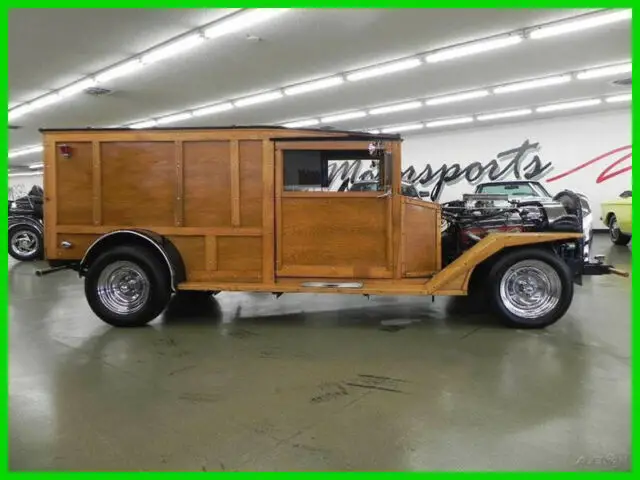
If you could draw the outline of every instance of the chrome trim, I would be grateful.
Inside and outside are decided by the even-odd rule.
[[[363,287],[363,284],[359,282],[307,282],[300,284],[304,287],[315,288],[353,288],[357,289]]]
[[[147,235],[135,230],[116,230],[103,235],[90,245],[80,263],[80,272],[84,264],[92,249],[104,239],[117,234],[132,234],[144,239],[156,248],[160,253],[164,259],[169,269],[172,290],[175,292],[175,273],[174,268],[165,251],[158,243]]]

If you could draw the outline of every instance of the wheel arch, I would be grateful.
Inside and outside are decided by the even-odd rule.
[[[43,237],[44,235],[44,229],[43,225],[39,220],[26,216],[9,216],[8,221],[8,231],[10,232],[14,229],[23,226],[29,226],[33,228]]]
[[[604,214],[603,220],[603,223],[608,227],[609,227],[611,219],[615,215],[613,211],[608,211],[605,216]]]
[[[124,229],[110,232],[101,236],[90,245],[80,263],[78,269],[80,276],[84,276],[91,265],[103,252],[111,248],[122,245],[137,245],[147,249],[167,270],[170,277],[170,283],[174,291],[178,284],[186,280],[186,271],[183,259],[174,244],[167,238],[150,231],[135,229]]]

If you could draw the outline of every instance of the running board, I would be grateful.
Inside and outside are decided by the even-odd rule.
[[[306,282],[301,284],[302,287],[313,288],[341,288],[358,289],[363,287],[363,284],[359,282]]]

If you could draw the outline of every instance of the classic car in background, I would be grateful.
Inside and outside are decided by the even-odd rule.
[[[587,197],[579,192],[575,192],[575,196],[567,194],[567,191],[563,191],[553,196],[548,192],[540,182],[530,181],[502,181],[482,183],[477,185],[474,194],[493,194],[506,195],[510,201],[522,203],[530,201],[538,201],[544,204],[550,204],[560,202],[569,210],[573,210],[578,205],[573,205],[576,200],[576,195],[579,201],[582,212],[582,231],[585,236],[585,255],[588,259],[593,238],[593,213]]]
[[[19,261],[31,261],[40,259],[44,257],[43,204],[43,191],[41,187],[34,185],[27,195],[8,202],[8,252],[10,256]]]
[[[626,245],[631,241],[632,223],[632,202],[631,191],[624,191],[618,198],[602,203],[601,208],[601,219],[609,230],[611,241],[617,245]]]

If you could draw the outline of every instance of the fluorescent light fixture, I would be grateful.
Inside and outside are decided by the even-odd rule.
[[[513,83],[497,87],[493,89],[493,93],[498,94],[514,92],[562,84],[570,82],[572,79],[571,75],[567,74],[565,75],[561,75],[525,81]]]
[[[499,112],[486,114],[477,115],[476,118],[479,121],[486,121],[500,119],[517,117],[529,115],[533,113],[533,110],[529,109],[518,109],[520,110],[515,110],[503,112]]]
[[[425,123],[427,128],[432,128],[444,126],[456,125],[470,123],[474,121],[473,117],[461,117],[457,118],[433,121]]]
[[[289,87],[284,89],[284,93],[287,95],[294,95],[301,94],[309,92],[333,87],[341,84],[344,82],[344,78],[340,76],[336,76],[327,78],[309,82]]]
[[[13,158],[30,154],[35,153],[42,152],[44,149],[42,145],[35,145],[37,146],[26,147],[14,150],[9,152],[8,157],[9,158]]]
[[[47,95],[46,95],[35,100],[30,103],[31,108],[34,109],[42,108],[57,102],[63,98],[57,93],[52,93]]]
[[[143,65],[140,59],[135,59],[130,61],[126,62],[109,69],[97,75],[95,78],[98,83],[106,82],[126,75],[140,69]]]
[[[584,100],[554,104],[538,107],[535,111],[542,113],[546,112],[550,112],[574,109],[588,107],[597,105],[603,102],[599,99],[587,99],[589,100]]]
[[[429,106],[438,105],[456,102],[485,97],[491,93],[487,90],[477,90],[473,91],[456,94],[433,98],[426,101],[425,105]]]
[[[529,37],[533,39],[540,39],[589,29],[629,19],[633,16],[631,9],[622,10],[608,11],[603,13],[588,15],[573,19],[554,23],[535,29],[530,32]]]
[[[42,174],[42,172],[23,172],[19,173],[9,173],[8,176],[11,177],[22,177],[41,176]]]
[[[247,97],[233,102],[235,107],[242,107],[270,101],[278,99],[283,97],[282,92],[278,91],[274,91]]]
[[[165,124],[174,123],[190,119],[193,116],[191,112],[185,112],[183,113],[179,113],[160,118],[156,120],[157,124],[160,125]]]
[[[368,111],[369,115],[375,115],[384,114],[415,109],[421,108],[423,106],[422,102],[418,101],[413,101],[405,103],[375,108]]]
[[[13,109],[8,112],[8,118],[9,120],[13,120],[20,117],[34,109],[31,105],[32,104],[27,103]]]
[[[63,98],[79,93],[96,84],[96,80],[92,78],[89,78],[79,81],[64,88],[59,91],[59,96]]]
[[[523,40],[523,36],[513,34],[505,37],[485,39],[447,48],[444,48],[433,53],[426,55],[425,59],[427,63],[434,63],[477,54],[518,44]]]
[[[596,68],[590,69],[577,74],[577,79],[582,80],[597,78],[615,75],[623,73],[627,73],[632,71],[632,63],[627,63],[625,64],[618,65]]]
[[[410,59],[402,60],[389,63],[360,70],[353,73],[347,74],[346,79],[349,81],[357,81],[370,78],[406,70],[420,66],[422,63],[419,58],[412,58]]]
[[[216,38],[243,30],[274,17],[289,10],[288,8],[258,8],[254,9],[246,10],[236,14],[233,14],[215,23],[203,32],[206,38]]]
[[[29,169],[35,170],[37,169],[41,169],[45,166],[44,165],[43,163],[37,163],[29,165]]]
[[[196,34],[193,34],[154,49],[142,56],[141,61],[146,64],[153,63],[183,52],[199,45],[205,41],[200,33]]]
[[[373,134],[380,134],[381,132],[381,130],[379,129],[375,129],[371,130],[368,130],[368,133]]]
[[[201,108],[193,111],[192,114],[195,117],[203,116],[226,111],[233,109],[234,105],[230,102],[228,102]]]
[[[382,129],[380,133],[394,133],[399,132],[419,130],[424,128],[424,124],[420,123],[412,124],[395,126]]]
[[[332,115],[321,118],[321,123],[329,123],[342,121],[356,119],[365,117],[368,114],[364,111],[354,111],[345,113]]]
[[[631,101],[632,99],[632,94],[628,93],[630,94],[622,94],[613,96],[606,98],[606,102],[609,103],[617,103]]]
[[[152,119],[153,120],[144,121],[130,125],[129,124],[129,128],[134,129],[143,129],[152,127],[156,125],[157,125],[157,121]]]
[[[321,122],[317,119],[309,119],[307,120],[302,120],[288,123],[284,124],[285,127],[290,128],[297,128],[311,126],[319,124]]]

